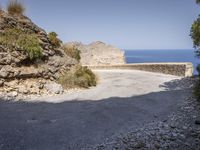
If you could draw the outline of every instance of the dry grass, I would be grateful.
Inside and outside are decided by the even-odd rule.
[[[8,4],[7,9],[8,13],[11,14],[23,15],[24,11],[25,13],[25,8],[23,4],[17,0],[10,0]]]
[[[48,35],[48,37],[52,45],[56,48],[57,48],[61,47],[62,41],[56,36],[58,36],[57,33],[53,32],[50,32]]]
[[[92,86],[96,86],[97,82],[97,79],[95,75],[91,70],[86,67],[78,66],[77,66],[73,68],[68,72],[66,72],[61,78],[60,76],[59,83],[65,88],[74,88],[79,87],[84,88],[88,88]]]
[[[77,60],[78,61],[80,61],[81,57],[80,54],[80,50],[78,50],[75,46],[69,45],[66,46],[66,44],[63,48],[65,52],[68,56]]]
[[[34,60],[40,58],[42,55],[42,49],[40,45],[39,41],[36,35],[34,34],[29,34],[25,32],[22,30],[15,28],[7,28],[9,29],[5,29],[4,33],[0,33],[0,45],[3,45],[11,50],[14,50],[19,49],[25,52],[26,52],[30,59],[30,60]]]

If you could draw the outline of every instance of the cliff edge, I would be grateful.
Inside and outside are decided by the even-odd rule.
[[[117,48],[99,41],[86,45],[78,42],[70,42],[65,44],[64,47],[73,46],[76,48],[80,51],[81,59],[80,61],[82,65],[114,65],[125,64],[125,60],[124,53],[123,51]]]

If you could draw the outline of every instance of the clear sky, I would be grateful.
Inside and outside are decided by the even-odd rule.
[[[89,43],[93,41],[102,41],[123,49],[185,49],[192,48],[192,41],[189,36],[191,24],[200,13],[200,6],[196,5],[194,0],[22,0],[26,7],[26,15],[31,18],[34,22],[47,31],[54,31],[58,33],[60,38],[65,42],[74,41],[79,41],[85,43]],[[0,2],[4,7],[9,0],[0,0]]]

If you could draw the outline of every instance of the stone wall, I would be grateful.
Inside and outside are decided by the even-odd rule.
[[[146,71],[160,73],[172,75],[178,76],[189,77],[193,75],[193,67],[192,63],[187,62],[185,63],[138,63],[132,64],[116,65],[92,66],[88,66],[89,68],[94,69],[129,69]]]

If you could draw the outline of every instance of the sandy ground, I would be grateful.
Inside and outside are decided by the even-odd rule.
[[[81,101],[82,100],[100,100],[113,97],[122,97],[122,98],[142,95],[147,94],[153,92],[165,91],[167,87],[163,86],[165,82],[169,82],[173,80],[178,80],[182,78],[180,77],[170,75],[166,75],[153,73],[141,71],[134,70],[94,70],[94,71],[99,79],[97,87],[90,88],[89,90],[77,90],[73,91],[73,90],[69,93],[55,97],[50,98],[46,98],[46,97],[27,101],[36,101],[43,102],[58,103],[66,101],[77,100]]]
[[[131,128],[137,128],[142,126],[147,123],[159,120],[163,120],[172,113],[176,111],[177,104],[182,103],[185,98],[190,95],[190,91],[184,85],[184,80],[179,77],[168,75],[129,70],[111,70],[109,71],[97,70],[95,71],[99,78],[99,82],[98,86],[87,90],[82,90],[59,96],[48,98],[41,98],[33,100],[27,100],[24,102],[7,102],[3,100],[0,101],[0,150],[72,150],[87,149],[87,148],[100,143],[110,138],[126,132]]]

